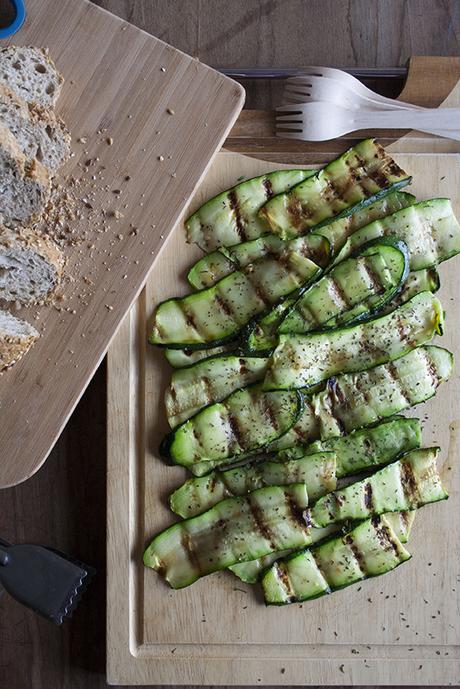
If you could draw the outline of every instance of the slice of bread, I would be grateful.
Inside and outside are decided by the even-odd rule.
[[[70,134],[62,121],[56,117],[53,111],[44,109],[37,106],[30,106],[7,87],[0,83],[0,124],[8,128],[15,137],[24,155],[29,158],[35,158],[45,166],[53,174],[66,160],[70,154]]]
[[[56,287],[60,283],[64,266],[64,258],[62,253],[52,240],[31,230],[13,231],[0,225],[0,299],[8,301],[18,301],[23,304],[42,302]]]
[[[0,372],[17,362],[30,348],[34,342],[38,339],[39,335],[38,331],[32,326],[26,322],[12,315],[6,311],[0,310]]]
[[[51,185],[49,173],[45,167],[35,159],[27,158],[23,153],[14,135],[5,127],[0,124],[0,214],[3,224],[11,226],[28,224],[38,219],[49,198]]]
[[[29,103],[36,103],[43,107],[54,107],[57,100],[64,80],[46,51],[40,48],[32,47],[8,46],[0,50],[0,82],[5,84],[22,99]]]

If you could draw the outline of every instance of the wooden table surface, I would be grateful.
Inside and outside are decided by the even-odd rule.
[[[99,689],[105,686],[105,497],[106,449],[105,430],[106,418],[105,365],[102,364],[44,467],[25,484],[0,492],[0,535],[13,542],[42,542],[73,554],[97,567],[98,574],[72,619],[57,629],[5,596],[0,600],[0,688],[8,689]],[[387,67],[404,65],[410,55],[460,55],[460,0],[370,0],[184,0],[99,0],[98,4],[209,64],[227,66],[296,66],[304,64]],[[258,86],[249,93],[250,107],[267,107],[272,92],[265,86]],[[390,81],[380,86],[390,94],[397,86]],[[0,0],[0,16],[4,1]]]

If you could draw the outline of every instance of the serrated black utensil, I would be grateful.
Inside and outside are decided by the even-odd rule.
[[[95,569],[65,554],[51,548],[30,544],[12,545],[0,538],[0,585],[16,600],[58,625],[67,617],[71,615],[95,573]]]

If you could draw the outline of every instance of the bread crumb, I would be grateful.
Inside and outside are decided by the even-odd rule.
[[[106,140],[107,145],[112,146],[114,141],[112,137],[107,137]]]
[[[174,115],[175,113],[173,109],[169,107],[167,109],[167,113],[170,115]]]

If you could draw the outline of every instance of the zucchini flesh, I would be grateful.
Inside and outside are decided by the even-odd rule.
[[[337,462],[336,474],[339,478],[375,468],[392,462],[400,455],[411,450],[419,448],[422,442],[420,419],[401,417],[396,417],[385,421],[373,427],[356,430],[345,436],[331,438],[327,440],[318,440],[304,448],[298,448],[297,451],[305,454],[310,452],[331,451],[336,454]],[[281,461],[293,456],[292,451],[288,449],[280,452],[278,456]]]
[[[268,258],[274,258],[285,262],[291,260],[292,254],[299,254],[310,259],[322,267],[326,267],[331,255],[329,242],[324,237],[317,235],[311,235],[294,239],[289,241],[284,241],[273,235],[265,235],[260,238],[231,247],[222,248],[203,257],[190,269],[187,278],[190,284],[196,289],[202,289],[212,285],[233,271],[240,270],[257,261]]]
[[[237,391],[230,395],[224,401],[207,406],[197,414],[170,433],[162,443],[160,450],[163,455],[169,456],[174,463],[188,466],[198,462],[218,460],[226,460],[250,453],[283,435],[295,424],[301,413],[303,405],[301,395],[296,391],[263,392],[257,384]]]
[[[336,266],[304,292],[285,317],[278,328],[278,333],[305,333],[311,330],[335,327],[360,316],[362,318],[378,310],[387,302],[393,298],[406,279],[408,272],[407,249],[399,243],[385,244],[375,243],[353,258],[349,258]]]
[[[411,179],[373,139],[366,139],[347,151],[311,177],[297,185],[289,192],[273,197],[259,210],[259,216],[268,222],[272,233],[280,236],[284,239],[303,234],[310,228],[343,214],[357,211],[358,208],[373,202],[379,197],[408,184]]]
[[[304,484],[292,484],[284,487],[274,486],[261,488],[244,497],[229,498],[218,503],[209,510],[199,515],[172,525],[155,537],[144,553],[144,564],[160,572],[174,589],[188,586],[202,576],[224,569],[238,562],[253,560],[273,552],[308,545],[312,539],[312,528],[307,525],[306,510],[308,502],[307,491]]]
[[[234,347],[232,342],[231,344],[221,346],[207,349],[190,350],[184,349],[173,349],[165,348],[164,351],[165,357],[170,365],[174,368],[181,368],[190,366],[209,357],[231,352]]]
[[[438,264],[452,257],[460,252],[460,226],[453,212],[450,200],[440,198],[420,202],[386,217],[368,224],[351,235],[335,259],[335,264],[346,258],[365,243],[383,236],[396,236],[406,244],[408,249],[410,270],[417,271]]]
[[[219,345],[235,337],[239,330],[255,316],[269,309],[282,298],[320,274],[322,268],[308,258],[293,252],[284,261],[270,258],[262,259],[245,267],[244,271],[234,271],[211,287],[180,298],[175,298],[164,301],[157,308],[155,315],[153,329],[149,339],[150,343],[163,346],[185,348],[206,348],[211,343]],[[329,245],[324,238],[324,246]]]
[[[416,509],[424,505],[446,499],[448,495],[441,482],[436,463],[439,448],[423,448],[409,452],[400,459],[384,467],[369,477],[351,484],[344,488],[332,492],[318,500],[310,511],[313,525],[318,527],[347,520],[363,520],[375,514]]]
[[[395,534],[402,543],[408,543],[415,516],[415,511],[402,511],[400,512],[395,512],[385,513],[384,517],[391,527]]]
[[[436,332],[441,333],[443,313],[440,301],[429,292],[424,292],[417,295],[391,313],[370,321],[334,330],[309,334],[280,335],[278,345],[273,354],[263,385],[265,390],[308,387],[341,372],[349,372],[368,369],[379,364],[399,358],[415,347],[431,340]]]
[[[312,502],[336,488],[336,458],[334,452],[321,452],[298,459],[288,460],[284,462],[267,461],[223,471],[215,471],[204,477],[190,479],[171,494],[169,502],[173,512],[185,519],[201,513],[225,498],[244,495],[264,486],[283,485],[294,483],[303,483],[307,486],[308,500]]]
[[[229,568],[238,578],[244,582],[253,584],[258,582],[262,576],[274,562],[293,554],[295,551],[289,550],[277,553],[273,553],[253,561],[246,562],[233,565]],[[410,533],[416,513],[410,510],[409,512],[399,512],[387,513],[383,516],[401,543],[406,543],[409,539]],[[322,529],[317,529],[313,532],[316,538],[315,543],[331,536],[335,534],[339,531],[344,531],[336,524],[332,524]],[[351,527],[346,530],[349,531]]]
[[[266,604],[284,604],[303,601],[318,597],[370,577],[380,575],[390,571],[411,557],[395,534],[385,517],[379,516],[362,522],[346,535],[331,540],[314,548],[302,551],[274,563],[264,576],[262,582]]]
[[[230,246],[258,237],[268,232],[267,224],[258,216],[258,212],[261,207],[271,196],[285,192],[305,179],[314,174],[316,170],[295,170],[276,171],[244,181],[228,190],[221,193],[209,200],[187,219],[185,223],[188,242],[195,242],[205,251],[209,252],[222,246]]]
[[[418,347],[399,359],[358,373],[343,374],[328,380],[325,390],[315,394],[304,400],[304,410],[299,420],[289,432],[269,446],[269,451],[275,451],[301,444],[308,444],[315,440],[340,436],[362,427],[371,425],[431,398],[439,385],[449,379],[453,370],[453,355],[447,350],[436,346],[430,345]]]
[[[230,566],[228,569],[243,582],[248,583],[257,583],[265,572],[274,562],[291,554],[297,551],[290,549],[278,551],[250,561],[238,563]],[[311,530],[311,544],[316,544],[336,534],[341,531],[341,526],[336,524],[332,524],[327,527],[321,528],[315,528]]]
[[[410,272],[400,292],[382,309],[382,313],[388,312],[406,302],[417,294],[426,291],[434,293],[437,292],[440,286],[440,279],[436,267],[428,268]]]
[[[208,358],[189,367],[175,370],[172,375],[170,384],[165,392],[165,406],[169,424],[173,428],[187,420],[202,408],[215,402],[220,402],[236,390],[247,386],[263,378],[268,367],[268,359],[257,357],[241,357],[234,355],[228,356],[217,356]]]
[[[416,200],[414,196],[410,193],[398,191],[378,199],[372,203],[359,209],[347,216],[336,219],[324,226],[312,231],[313,234],[319,234],[325,237],[329,240],[333,255],[337,254],[345,243],[348,237],[357,230],[373,221],[386,216],[406,207],[414,204]]]

